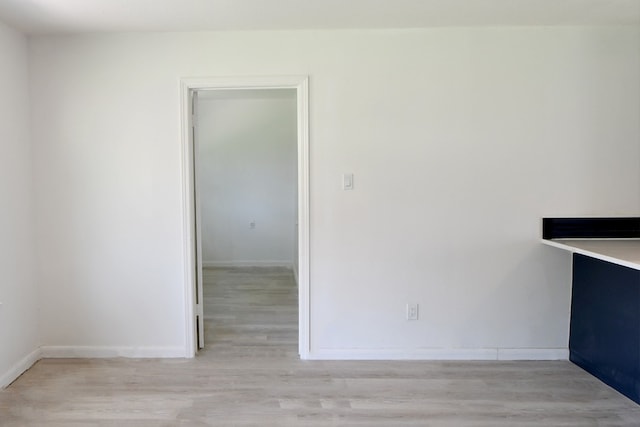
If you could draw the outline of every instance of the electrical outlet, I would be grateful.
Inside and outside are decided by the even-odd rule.
[[[406,309],[406,314],[407,320],[418,320],[419,316],[419,305],[417,304],[407,304]]]

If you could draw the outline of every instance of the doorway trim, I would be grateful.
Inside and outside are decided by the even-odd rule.
[[[309,257],[310,251],[309,214],[309,91],[308,76],[247,76],[214,77],[180,78],[181,102],[182,207],[183,217],[183,229],[182,233],[184,264],[185,304],[185,357],[190,358],[195,357],[197,344],[195,276],[196,263],[194,246],[196,241],[194,194],[195,189],[193,156],[194,148],[192,133],[193,121],[191,94],[198,90],[235,89],[241,90],[262,89],[296,89],[297,109],[298,215],[298,328],[299,332],[298,341],[300,359],[308,359],[310,352],[310,280]]]

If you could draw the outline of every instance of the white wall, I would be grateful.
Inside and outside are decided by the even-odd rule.
[[[184,345],[184,286],[179,87],[179,77],[246,75],[310,75],[311,173],[311,357],[404,357],[510,355],[509,348],[544,358],[567,346],[570,287],[568,255],[539,244],[539,217],[569,215],[637,215],[640,210],[640,58],[639,28],[465,28],[397,31],[242,32],[36,37],[31,45],[36,163],[38,232],[43,254],[40,271],[44,343],[73,346],[121,346],[175,351]],[[405,322],[405,303],[420,303],[420,321]],[[355,173],[355,191],[341,191],[340,176],[345,172]]]
[[[294,229],[297,213],[295,198],[297,189],[296,162],[297,127],[296,92],[291,89],[274,89],[268,90],[203,91],[199,93],[198,118],[198,187],[201,213],[203,262],[205,266],[264,266],[275,265],[291,267],[293,263]]]
[[[28,128],[29,104],[27,53],[27,39],[0,22],[0,207],[0,312],[0,388],[7,385],[35,359],[32,353],[38,348],[37,297],[34,277],[35,259],[33,228],[31,161],[31,153]]]

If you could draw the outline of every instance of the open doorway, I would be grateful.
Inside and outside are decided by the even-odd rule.
[[[198,260],[201,264],[198,273],[202,287],[202,312],[197,315],[202,324],[198,331],[198,349],[213,348],[218,353],[240,347],[267,350],[274,343],[288,348],[297,343],[297,292],[295,278],[297,267],[297,136],[296,89],[210,89],[195,91],[194,96],[194,149],[196,201],[196,239],[200,239]]]
[[[308,131],[308,100],[307,77],[274,77],[270,78],[234,78],[188,79],[182,81],[184,194],[185,229],[186,323],[187,329],[185,351],[187,357],[193,357],[198,349],[204,347],[205,307],[203,287],[206,277],[229,273],[228,268],[267,267],[292,269],[297,279],[298,317],[298,354],[307,359],[309,351],[309,312]],[[204,268],[222,269],[205,272]]]

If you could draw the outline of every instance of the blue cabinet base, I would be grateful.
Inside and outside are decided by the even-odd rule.
[[[640,404],[640,271],[574,253],[573,258],[573,270],[571,316],[569,348],[571,361],[636,402]]]

